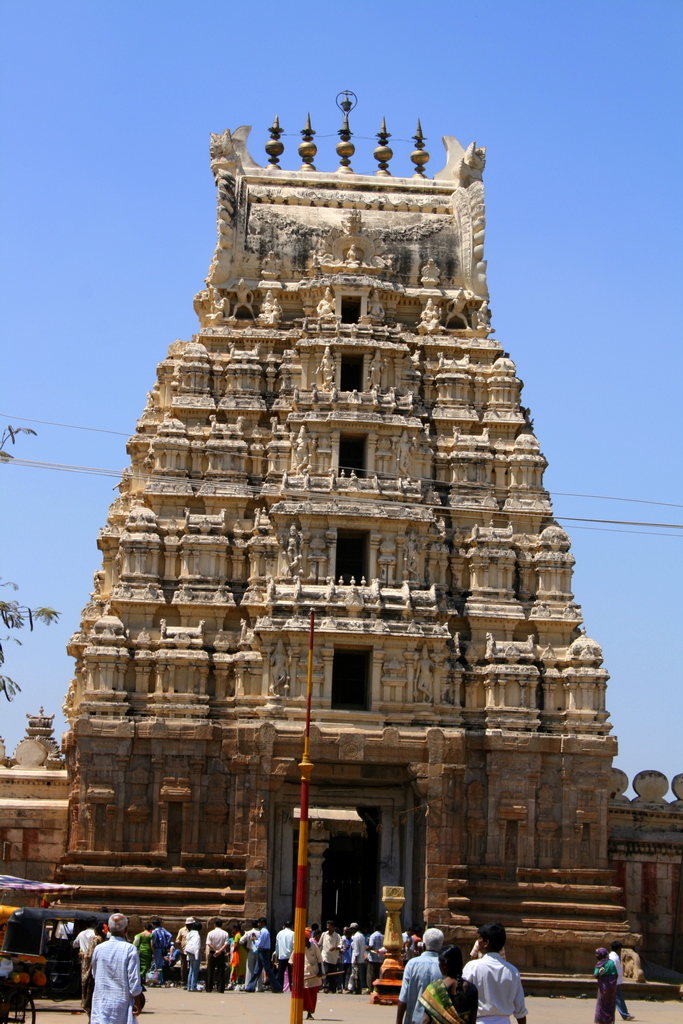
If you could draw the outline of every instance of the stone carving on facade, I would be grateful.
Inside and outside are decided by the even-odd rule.
[[[467,188],[473,182],[482,180],[486,159],[486,147],[481,147],[477,148],[474,141],[468,147],[459,163],[456,173],[457,179],[459,183],[463,188]]]
[[[441,272],[434,260],[430,257],[421,269],[421,282],[423,286],[436,289],[439,285],[441,277]]]
[[[290,678],[289,671],[289,661],[282,640],[278,639],[275,649],[272,656],[271,671],[271,683],[269,689],[270,695],[276,697],[286,697],[289,693],[289,682]]]
[[[377,232],[366,231],[360,211],[352,209],[343,217],[340,229],[335,227],[329,233],[322,245],[322,250],[319,256],[319,266],[323,273],[338,273],[342,271],[363,271],[367,273],[376,273],[387,268],[389,264],[383,257],[382,246]]]
[[[323,319],[334,319],[336,310],[334,297],[329,286],[326,288],[323,296],[318,303],[316,309],[318,318]]]
[[[431,334],[437,332],[441,329],[441,312],[437,303],[430,297],[427,302],[421,314],[417,331],[421,334]]]
[[[433,700],[433,664],[429,655],[429,651],[425,643],[422,648],[415,666],[415,670],[413,679],[414,687],[414,699],[419,702],[424,703],[431,703]]]
[[[260,323],[275,326],[280,323],[282,316],[282,308],[275,293],[270,289],[268,289],[263,302],[261,306],[258,319]]]
[[[334,359],[331,353],[330,346],[326,345],[318,371],[321,378],[323,389],[328,392],[332,391],[335,385],[336,367]]]
[[[302,566],[302,532],[298,530],[295,524],[291,524],[289,531],[286,549],[286,557],[290,576],[298,575],[302,575],[303,571]]]

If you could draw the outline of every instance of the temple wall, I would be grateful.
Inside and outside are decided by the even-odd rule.
[[[661,773],[652,771],[638,773],[633,782],[637,795],[632,801],[624,796],[629,780],[622,771],[613,774],[615,790],[609,805],[609,853],[615,884],[623,888],[630,922],[634,930],[642,934],[642,942],[639,948],[642,957],[664,967],[683,972],[683,897],[681,875],[683,868],[683,773],[674,777],[671,786],[675,798],[672,802],[664,799],[669,787],[668,780]],[[674,932],[677,905],[678,915],[674,958]]]
[[[8,874],[39,881],[52,880],[66,850],[68,801],[68,778],[66,769],[49,770],[44,768],[26,769],[19,766],[10,768],[0,766],[0,874]]]

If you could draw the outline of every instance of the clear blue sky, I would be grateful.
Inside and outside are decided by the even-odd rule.
[[[332,134],[340,127],[334,96],[347,87],[359,95],[351,123],[358,136],[374,135],[384,114],[395,140],[408,139],[421,117],[434,172],[443,166],[442,134],[488,146],[486,251],[496,333],[516,362],[549,466],[548,489],[680,504],[681,259],[681,46],[683,5],[675,0],[513,0],[305,3],[126,0],[102,3],[6,1],[0,7],[3,87],[1,413],[23,416],[131,433],[168,344],[195,331],[192,295],[201,287],[215,242],[214,188],[208,165],[208,133],[252,123],[252,152],[258,161],[275,112],[287,132],[299,132],[309,109],[319,136],[318,168],[335,168]],[[682,538],[669,529],[651,528],[649,533],[607,532],[567,524],[577,560],[575,588],[589,634],[602,643],[612,677],[608,696],[624,771],[658,768],[670,776],[683,770],[680,642]],[[63,646],[78,624],[99,558],[95,539],[113,496],[111,478],[0,466],[1,576],[21,583],[21,599],[61,610],[60,624],[25,636],[23,648],[8,648],[8,671],[24,688],[12,705],[0,704],[0,732],[11,749],[24,732],[25,714],[41,704],[57,714],[73,668]],[[39,437],[23,439],[16,453],[35,460],[123,469],[126,437],[35,425]],[[682,508],[556,496],[555,511],[566,516],[680,524]],[[372,142],[357,139],[356,170],[373,170]],[[394,173],[407,173],[410,143],[395,141]],[[296,139],[285,137],[284,167],[297,167]]]

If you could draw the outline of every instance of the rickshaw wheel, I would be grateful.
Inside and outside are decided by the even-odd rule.
[[[9,1009],[7,1015],[3,1020],[10,1024],[35,1024],[36,1018],[36,1013],[34,1001],[28,991],[19,991],[11,994],[9,1001]]]

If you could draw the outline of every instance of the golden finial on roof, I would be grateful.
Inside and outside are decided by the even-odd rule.
[[[279,157],[284,151],[284,145],[280,140],[280,136],[284,130],[280,128],[279,118],[276,114],[273,124],[269,130],[271,134],[271,139],[265,144],[265,150],[269,157],[269,164],[279,169]]]
[[[311,128],[310,113],[307,116],[305,127],[301,132],[303,141],[298,148],[298,152],[301,157],[303,162],[300,170],[316,170],[313,161],[317,152],[317,147],[313,141],[313,137],[317,133]]]
[[[416,148],[411,154],[410,158],[417,168],[415,176],[426,177],[424,170],[424,166],[430,159],[429,153],[424,149],[425,143],[420,121],[418,118],[416,132],[413,138],[416,144]]]
[[[343,126],[338,132],[340,140],[336,147],[336,151],[340,158],[340,166],[336,173],[354,173],[350,165],[350,159],[355,152],[355,147],[350,141],[352,134],[350,130],[348,116],[350,111],[356,105],[357,99],[354,93],[348,90],[338,93],[337,104],[344,114]]]
[[[381,128],[377,136],[379,144],[373,151],[373,156],[379,163],[379,168],[375,175],[391,176],[388,166],[388,162],[393,156],[393,152],[387,143],[391,135],[387,132],[385,119],[383,116]]]

